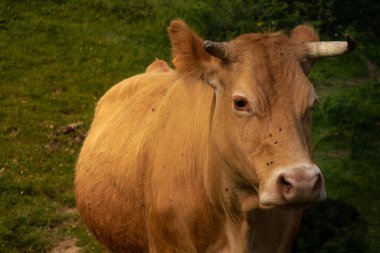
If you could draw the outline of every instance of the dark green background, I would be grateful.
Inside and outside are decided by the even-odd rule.
[[[47,252],[67,239],[73,241],[86,252],[99,252],[103,251],[84,227],[76,210],[73,185],[75,163],[81,144],[90,125],[96,102],[111,86],[123,79],[144,71],[146,66],[157,57],[170,61],[170,45],[165,29],[173,18],[182,17],[204,38],[214,40],[226,40],[242,33],[282,30],[289,31],[298,24],[307,23],[314,25],[319,31],[323,40],[341,40],[347,31],[359,41],[358,49],[350,55],[319,61],[309,75],[321,99],[321,103],[314,113],[313,146],[316,160],[326,176],[329,201],[308,209],[295,252],[377,252],[380,248],[380,130],[380,83],[379,66],[380,62],[379,27],[380,7],[378,1],[266,1],[220,0],[204,1],[132,0],[128,1],[94,0],[19,1],[0,0],[0,248],[0,252]]]

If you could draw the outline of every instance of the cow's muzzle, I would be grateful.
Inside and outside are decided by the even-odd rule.
[[[260,186],[259,199],[260,197],[260,206],[265,207],[276,206],[280,205],[307,204],[323,200],[326,198],[326,194],[324,180],[323,176],[320,170],[316,165],[307,163],[308,164],[302,164],[295,166],[289,166],[276,169],[276,171],[267,182]]]

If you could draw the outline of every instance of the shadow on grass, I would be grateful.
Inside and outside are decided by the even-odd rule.
[[[360,253],[369,252],[367,221],[362,217],[357,209],[352,205],[341,200],[328,200],[311,207],[305,211],[304,216],[294,252],[301,253],[312,253],[316,252],[321,253],[334,253],[353,252]]]

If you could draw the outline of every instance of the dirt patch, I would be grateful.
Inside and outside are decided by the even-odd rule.
[[[76,238],[74,238],[68,237],[61,241],[57,242],[55,246],[49,253],[77,253],[82,252],[82,248],[78,247],[76,244]],[[71,228],[75,228],[79,225],[80,221],[76,218],[76,216],[78,212],[76,208],[63,208],[56,211],[61,215],[66,218],[63,225],[66,226],[70,226]],[[55,228],[57,233],[59,227]]]
[[[59,243],[56,247],[51,250],[50,253],[77,253],[81,252],[81,248],[76,246],[76,241],[74,238],[70,238],[60,242]]]
[[[67,216],[69,216],[74,215],[78,213],[78,210],[75,208],[63,208],[65,209],[61,210],[61,213]]]
[[[48,136],[50,140],[49,144],[45,145],[45,149],[46,148],[50,151],[54,151],[61,148],[65,148],[67,150],[72,150],[72,146],[76,144],[81,144],[84,140],[87,134],[87,132],[83,130],[84,126],[84,125],[82,121],[78,121],[78,122],[71,123],[67,125],[60,127],[52,132],[48,133]]]

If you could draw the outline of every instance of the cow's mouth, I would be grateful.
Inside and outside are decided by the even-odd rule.
[[[259,207],[262,209],[280,208],[283,209],[304,209],[315,203],[322,201],[326,199],[326,192],[323,188],[319,194],[308,195],[301,198],[287,199],[277,192],[272,195],[273,196],[269,196],[266,194],[259,194]]]
[[[264,203],[259,202],[259,205],[260,209],[286,209],[284,210],[293,209],[299,209],[303,210],[309,207],[313,204],[320,201],[313,201],[313,202],[295,203],[280,203],[276,204]]]

